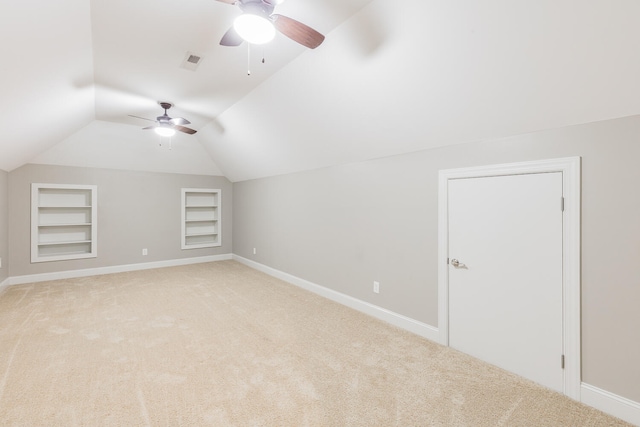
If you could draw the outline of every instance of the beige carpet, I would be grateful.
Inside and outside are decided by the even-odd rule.
[[[619,426],[629,425],[508,373],[277,280],[232,261],[47,282],[9,287],[0,296],[0,425],[39,426],[494,426]]]

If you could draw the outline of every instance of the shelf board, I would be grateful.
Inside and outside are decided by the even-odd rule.
[[[205,222],[216,222],[219,220],[215,219],[189,219],[185,220],[186,223],[190,223]]]
[[[37,256],[37,262],[46,262],[67,260],[74,259],[79,259],[94,258],[97,256],[91,253],[78,251],[69,251],[65,252],[60,252],[53,254],[42,254]]]
[[[80,206],[74,205],[72,206],[68,205],[62,206],[64,205],[60,205],[56,206],[38,206],[38,209],[83,209],[92,208],[92,206]]]
[[[185,234],[185,237],[206,236],[216,236],[219,234],[217,233],[208,232],[204,232],[202,233],[191,233]]]
[[[91,223],[58,223],[54,224],[39,224],[38,227],[65,227],[84,226],[90,226],[93,224]]]
[[[75,241],[70,241],[50,242],[40,242],[39,241],[38,246],[54,246],[65,245],[78,244],[91,243],[91,240],[77,240]]]

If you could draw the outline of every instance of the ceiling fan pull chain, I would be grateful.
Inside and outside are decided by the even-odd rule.
[[[250,51],[251,43],[247,43],[247,75],[251,75],[250,66]]]

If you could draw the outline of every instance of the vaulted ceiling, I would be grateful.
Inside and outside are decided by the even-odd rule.
[[[218,175],[239,181],[455,144],[625,116],[640,114],[640,25],[640,3],[636,0],[557,1],[457,0],[287,0],[275,10],[307,24],[326,35],[325,43],[311,51],[280,35],[266,46],[222,47],[218,43],[240,9],[216,0],[31,0],[22,2],[2,0],[0,58],[0,121],[3,131],[0,141],[0,169],[10,171],[26,163],[35,163]],[[150,123],[128,115],[154,118],[162,113],[157,100],[175,103],[169,115],[189,118],[197,135],[178,134],[169,141],[141,128]],[[195,71],[181,66],[189,53],[203,58]]]

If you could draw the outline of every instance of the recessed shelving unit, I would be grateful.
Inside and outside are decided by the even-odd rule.
[[[181,245],[182,249],[189,249],[221,246],[221,189],[183,188],[181,196],[182,203],[181,240]]]
[[[31,263],[97,257],[97,185],[73,185],[32,183],[31,217]]]

